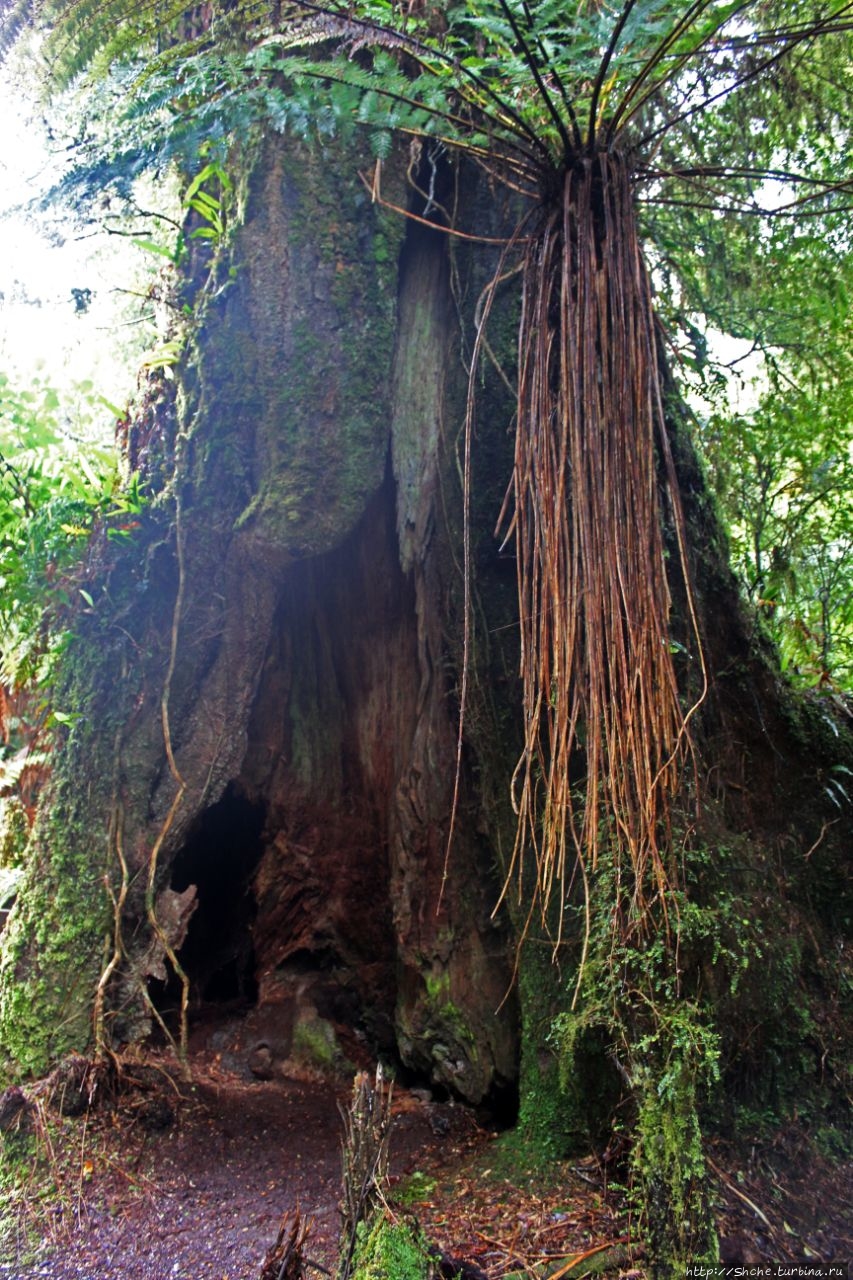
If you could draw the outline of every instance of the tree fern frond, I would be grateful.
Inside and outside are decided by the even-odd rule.
[[[374,21],[359,21],[348,17],[347,22],[355,22],[364,34],[365,43],[385,48],[394,48],[406,53],[425,69],[431,69],[436,75],[441,67],[452,73],[455,91],[473,102],[476,95],[470,93],[471,87],[483,95],[475,104],[483,114],[494,113],[495,121],[500,127],[527,139],[528,144],[540,153],[547,154],[547,149],[539,134],[521,112],[485,78],[480,76],[470,61],[460,61],[435,45],[431,45]],[[339,17],[337,13],[309,0],[296,0],[298,7],[317,13],[326,13],[333,17]]]
[[[541,99],[548,113],[551,117],[563,142],[564,152],[567,156],[572,151],[572,143],[565,123],[557,108],[545,83],[536,56],[532,53],[507,0],[499,0],[499,4],[509,23],[523,59],[533,77]]]
[[[614,26],[606,48],[600,62],[593,86],[589,110],[588,138],[591,146],[596,135],[597,129],[598,104],[608,71],[621,36],[638,0],[624,0],[623,8]]]
[[[8,55],[28,26],[32,24],[37,0],[7,0],[0,8],[0,57]]]
[[[540,57],[542,67],[548,68],[564,108],[571,131],[574,145],[579,150],[582,144],[582,136],[580,126],[573,102],[553,55],[553,46],[549,49],[544,29],[540,29],[538,22],[534,18],[527,0],[522,0],[522,8],[530,35],[534,41]]]
[[[612,117],[607,134],[612,140],[624,122],[640,112],[644,106],[660,89],[663,84],[676,78],[685,66],[733,17],[738,16],[748,8],[752,0],[730,0],[721,13],[715,14],[704,33],[696,33],[696,20],[714,4],[714,0],[694,0],[645,61],[636,77],[628,87]],[[647,88],[633,108],[630,105],[664,61],[668,64],[662,75]],[[690,37],[690,49],[679,51],[679,45],[687,32]]]
[[[667,118],[643,135],[638,144],[640,148],[652,146],[660,137],[734,95],[739,90],[766,76],[775,65],[788,58],[795,49],[829,35],[853,30],[853,0],[848,0],[829,14],[810,23],[798,23],[786,28],[778,28],[771,34],[764,32],[754,47],[769,47],[771,51],[758,61],[752,55],[753,44],[749,41],[737,46],[745,56],[741,67],[735,71],[733,79],[719,87],[712,84],[705,96]]]

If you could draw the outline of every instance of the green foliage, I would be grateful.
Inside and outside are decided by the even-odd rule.
[[[710,111],[691,117],[691,130],[663,139],[659,162],[668,190],[643,193],[643,216],[659,280],[659,307],[671,333],[681,335],[679,367],[687,387],[702,397],[699,438],[722,515],[730,531],[734,565],[778,649],[783,667],[798,683],[848,685],[853,677],[851,642],[853,563],[851,556],[851,385],[849,306],[853,268],[849,230],[851,132],[849,31],[841,29],[811,44],[809,57],[780,61],[771,76],[758,76]],[[722,354],[721,334],[739,339],[738,355]],[[704,188],[704,175],[718,175],[714,190]]]
[[[714,207],[701,200],[682,199],[707,183],[714,194],[722,178],[751,208],[759,173],[770,167],[781,173],[780,144],[804,161],[801,100],[808,96],[831,141],[808,153],[809,182],[822,189],[845,163],[845,67],[831,58],[844,34],[828,39],[815,73],[786,74],[784,119],[778,102],[779,76],[754,77],[763,65],[755,50],[767,49],[768,70],[778,62],[779,48],[804,41],[807,23],[793,5],[760,6],[747,36],[743,3],[709,0],[687,9],[668,0],[627,3],[620,14],[599,5],[578,5],[573,14],[554,0],[534,4],[485,0],[406,14],[387,0],[363,0],[358,6],[285,4],[279,16],[248,2],[211,15],[194,36],[176,10],[163,5],[115,28],[126,0],[82,7],[50,6],[50,46],[64,50],[50,68],[53,88],[71,83],[86,68],[84,109],[87,122],[77,147],[78,163],[64,181],[68,190],[102,190],[105,182],[126,184],[145,167],[161,167],[178,155],[193,166],[204,143],[221,148],[256,125],[316,140],[360,126],[370,130],[377,156],[386,154],[393,131],[433,136],[523,171],[527,152],[560,164],[566,154],[602,128],[612,137],[625,130],[655,142],[651,153],[667,160],[646,165],[639,147],[637,168],[660,217],[662,241],[673,228],[672,213]],[[678,248],[694,253],[696,241],[681,235]],[[818,5],[809,17],[817,23],[828,17]],[[775,128],[750,128],[755,117]],[[675,191],[660,192],[664,178]]]
[[[188,184],[181,200],[182,207],[195,217],[195,226],[180,228],[172,243],[141,237],[133,237],[132,244],[165,260],[173,267],[180,267],[187,258],[188,240],[206,240],[214,247],[224,240],[228,215],[229,198],[233,193],[233,187],[229,174],[217,158],[207,159],[212,150],[209,144],[201,144],[198,158],[205,162]],[[166,360],[159,363],[170,363]]]
[[[399,1203],[404,1206],[415,1205],[420,1202],[429,1200],[434,1193],[437,1185],[436,1179],[419,1170],[414,1170],[406,1179],[398,1190],[396,1198]]]
[[[846,340],[851,193],[850,127],[853,78],[847,13],[817,2],[704,0],[686,7],[667,0],[626,0],[621,6],[477,0],[409,13],[387,0],[323,7],[294,4],[275,12],[241,5],[190,32],[180,12],[166,5],[146,14],[102,2],[80,6],[49,3],[40,11],[50,29],[48,50],[62,84],[88,70],[96,76],[78,160],[63,186],[78,195],[112,185],[125,190],[142,168],[205,161],[186,198],[199,223],[194,238],[216,242],[224,233],[224,154],[260,124],[322,147],[327,137],[368,129],[378,159],[387,154],[393,134],[415,137],[428,164],[449,148],[477,162],[528,205],[517,234],[528,243],[568,180],[599,166],[602,188],[615,155],[631,185],[624,211],[638,200],[667,315],[688,336],[685,364],[713,390],[721,384],[704,347],[709,327],[756,343],[769,375],[757,407],[736,421],[719,410],[704,427],[722,501],[752,597],[775,631],[785,663],[810,680],[846,679],[853,612],[851,577],[849,358]],[[709,906],[690,894],[669,844],[652,885],[625,861],[590,858],[586,919],[577,921],[589,944],[572,1012],[557,1023],[566,1080],[572,1079],[581,1049],[595,1037],[633,1093],[637,1116],[634,1168],[656,1257],[664,1269],[713,1256],[698,1116],[699,1097],[718,1078],[720,1043],[698,977],[704,967],[726,976],[732,996],[760,948],[733,897]],[[420,1276],[404,1224],[382,1224],[394,1261],[372,1231],[364,1241],[364,1276]],[[583,245],[604,255],[607,204]],[[585,833],[595,845],[595,819],[587,809]],[[568,274],[560,296],[566,305],[576,281]],[[545,1097],[541,1081],[531,1078],[530,1099]],[[593,349],[591,387],[603,367]],[[430,192],[418,213],[435,212]],[[845,797],[843,776],[831,783]]]
[[[708,1084],[716,1078],[719,1050],[711,1030],[714,1006],[724,993],[734,998],[748,970],[763,957],[762,922],[746,910],[730,871],[731,863],[746,852],[697,844],[681,850],[681,884],[671,888],[666,906],[658,905],[648,934],[642,933],[631,886],[619,873],[607,848],[592,873],[590,900],[597,907],[591,912],[585,962],[577,990],[576,1011],[559,1016],[554,1029],[562,1054],[572,1059],[578,1038],[592,1027],[604,1029],[617,1056],[644,1044],[650,1050],[667,1025],[666,1039],[699,1064]],[[568,932],[577,936],[584,934],[583,907],[572,907]],[[702,998],[703,971],[714,973],[714,991]],[[612,928],[614,914],[624,921],[616,939]],[[627,996],[635,1013],[628,1014]]]
[[[570,1084],[581,1063],[581,1051],[592,1027],[606,1032],[606,1053],[618,1066],[629,1089],[635,1117],[632,1129],[631,1189],[640,1228],[648,1243],[655,1276],[677,1275],[689,1261],[716,1262],[717,1246],[709,1200],[700,1119],[700,1098],[719,1078],[719,1038],[695,999],[675,999],[659,991],[659,965],[647,969],[641,957],[634,956],[634,975],[622,969],[598,984],[599,1005],[582,1005],[579,1011],[561,1015],[555,1027],[561,1043],[563,1075]],[[646,987],[630,988],[631,976]]]
[[[230,214],[230,199],[233,194],[232,182],[226,170],[217,158],[207,159],[212,149],[206,142],[200,149],[200,160],[205,161],[186,187],[181,202],[188,215],[173,244],[163,244],[155,240],[134,238],[133,243],[145,251],[166,259],[172,268],[180,268],[187,262],[190,241],[201,241],[210,249],[209,264],[212,268],[218,257],[216,251],[224,246]],[[173,318],[167,336],[162,336],[155,346],[142,357],[142,368],[160,371],[168,380],[174,376],[173,369],[185,355],[190,323],[194,317],[192,304],[185,302],[178,318]],[[236,266],[229,269],[227,283],[231,283],[236,276]]]
[[[278,19],[265,7],[244,3],[193,25],[178,5],[140,13],[121,0],[68,7],[54,0],[13,10],[45,21],[53,87],[74,83],[86,70],[83,125],[71,168],[57,188],[80,204],[110,187],[127,195],[137,174],[180,160],[185,169],[201,171],[188,202],[201,221],[191,236],[216,242],[223,233],[224,158],[229,144],[261,126],[316,144],[365,129],[378,159],[387,155],[394,133],[430,139],[484,160],[534,199],[540,194],[530,161],[558,169],[596,133],[632,147],[636,189],[649,249],[661,282],[660,310],[685,339],[682,368],[718,399],[701,432],[739,572],[778,646],[783,667],[799,682],[847,685],[853,676],[853,518],[851,512],[848,301],[851,269],[848,223],[851,195],[853,63],[849,56],[849,22],[821,3],[705,1],[685,8],[668,0],[641,0],[618,7],[484,0],[407,13],[389,0],[362,0],[357,6],[285,4]],[[756,409],[734,414],[719,398],[725,375],[708,357],[709,328],[752,342],[765,359],[767,384]],[[149,355],[148,365],[169,371],[179,352],[167,342]]]
[[[635,913],[633,892],[605,852],[594,871],[589,900],[592,906],[587,956],[572,1008],[556,1018],[551,1036],[559,1054],[564,1088],[568,1096],[589,1069],[584,1060],[597,1047],[599,1075],[604,1079],[606,1063],[621,1076],[623,1100],[612,1096],[610,1123],[630,1100],[633,1140],[631,1162],[632,1192],[658,1275],[676,1274],[689,1260],[715,1261],[716,1245],[708,1197],[700,1115],[720,1081],[721,1038],[717,1022],[717,998],[721,988],[733,995],[752,964],[761,957],[758,922],[748,919],[734,889],[711,892],[708,887],[727,860],[725,852],[699,847],[684,852],[682,887],[671,891],[665,914],[659,905],[652,930],[647,919],[641,932]],[[626,922],[618,932],[613,927],[614,914]],[[715,975],[714,985],[707,982],[706,972]]]
[[[767,245],[741,246],[750,255],[749,291],[756,314],[751,329],[742,318],[738,330],[762,356],[755,387],[743,389],[747,407],[734,413],[719,385],[702,420],[699,439],[709,458],[709,472],[730,531],[733,559],[749,595],[777,644],[783,668],[801,684],[850,686],[853,674],[853,372],[849,344],[849,286],[853,273],[853,255],[826,238],[803,233],[790,237],[786,247],[775,233]]]
[[[93,604],[91,594],[81,585],[76,585],[68,571],[78,562],[96,522],[115,518],[109,534],[114,537],[128,537],[132,522],[121,519],[139,512],[141,499],[134,483],[122,494],[114,459],[106,452],[85,444],[61,422],[61,407],[56,392],[38,383],[21,391],[11,386],[5,375],[0,375],[0,628],[1,677],[7,684],[18,687],[49,684],[65,643],[63,617],[70,607]],[[99,403],[90,386],[83,389],[93,412]]]
[[[745,415],[716,414],[703,430],[704,444],[720,461],[711,474],[729,527],[733,562],[778,649],[782,669],[802,685],[853,685],[853,420],[839,403],[841,388],[831,374],[832,385],[789,386],[768,391],[754,411]]]
[[[708,1067],[689,1017],[678,1017],[674,1026],[662,1022],[659,1033],[638,1045],[634,1084],[639,1104],[632,1156],[632,1171],[641,1227],[649,1244],[653,1277],[673,1277],[684,1274],[687,1265],[719,1263],[719,1252],[709,1194],[697,1104],[697,1079]],[[664,1060],[657,1056],[664,1047]]]
[[[205,239],[215,242],[221,241],[225,233],[226,221],[225,196],[232,191],[232,183],[223,165],[215,159],[205,164],[188,185],[183,197],[183,204],[198,215],[201,223],[190,232],[191,239]]]
[[[850,359],[849,304],[853,263],[845,213],[834,211],[828,194],[800,217],[727,217],[693,204],[647,209],[648,229],[656,244],[662,310],[672,332],[681,332],[680,368],[687,388],[700,396],[698,441],[707,458],[707,472],[729,531],[734,565],[778,650],[783,668],[799,683],[849,686],[853,673],[851,638],[853,584],[851,478],[853,366]],[[835,146],[826,147],[823,129],[842,146],[848,146],[848,123],[837,120],[845,91],[811,94],[800,84],[800,147],[810,135],[821,139],[810,172],[828,184],[843,177],[844,163]],[[796,198],[796,185],[762,183],[758,191],[766,204]],[[739,355],[720,356],[719,332],[739,338]],[[803,159],[791,141],[791,154],[775,162],[793,166]],[[684,239],[693,237],[696,253],[684,253]]]

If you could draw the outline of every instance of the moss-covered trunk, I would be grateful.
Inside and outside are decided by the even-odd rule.
[[[384,214],[360,191],[353,157],[309,154],[279,141],[263,145],[247,165],[230,242],[195,267],[185,291],[194,316],[174,392],[153,390],[131,429],[130,454],[152,496],[141,530],[128,546],[105,541],[93,550],[86,584],[95,604],[80,616],[61,699],[79,717],[60,753],[32,846],[28,875],[5,940],[0,1035],[8,1059],[37,1072],[61,1053],[139,1037],[160,1017],[171,1027],[186,986],[191,1000],[247,993],[255,1003],[239,1051],[270,1044],[277,1063],[312,1049],[338,1062],[347,1057],[347,1035],[359,1035],[429,1079],[475,1102],[513,1083],[517,1050],[513,999],[503,1004],[511,974],[506,933],[490,919],[500,882],[474,799],[469,800],[445,877],[445,849],[456,756],[455,605],[458,571],[445,513],[459,507],[453,448],[465,383],[454,372],[458,337],[446,239]]]
[[[173,383],[153,382],[131,428],[129,452],[151,498],[131,542],[98,537],[91,550],[82,605],[58,700],[78,717],[60,745],[30,848],[26,877],[2,941],[0,1046],[11,1071],[41,1072],[60,1055],[145,1037],[158,1018],[176,1034],[180,1001],[244,1000],[230,1049],[269,1074],[300,1058],[339,1067],[364,1044],[474,1103],[519,1086],[522,1126],[551,1157],[602,1140],[627,1080],[640,1133],[634,1168],[652,1206],[674,1192],[703,1197],[700,1147],[675,1158],[678,1122],[693,1143],[697,1114],[728,1117],[695,1072],[681,1079],[696,1046],[676,1038],[684,1000],[715,1044],[730,1106],[751,1100],[783,1108],[806,1088],[816,1124],[833,1120],[831,1083],[846,1067],[835,959],[850,918],[842,825],[831,826],[824,781],[836,765],[851,766],[848,711],[839,701],[792,699],[740,608],[718,526],[673,393],[668,421],[685,507],[712,689],[696,732],[702,758],[700,820],[686,845],[685,894],[668,1024],[632,1024],[613,985],[595,987],[595,968],[572,1013],[583,922],[572,890],[561,903],[563,941],[554,965],[548,932],[513,887],[493,919],[515,834],[508,784],[522,745],[515,559],[492,535],[511,471],[516,312],[509,283],[492,315],[489,359],[479,376],[471,497],[472,647],[456,834],[446,850],[456,765],[463,632],[461,442],[473,316],[497,256],[382,212],[357,183],[355,157],[312,153],[275,139],[245,158],[232,232],[185,285],[194,321]],[[485,185],[463,174],[457,193],[471,225],[502,224]],[[657,981],[654,959],[631,956],[632,976]],[[386,166],[385,191],[401,185],[406,159]],[[674,1113],[660,1117],[669,1071]],[[599,921],[609,911],[603,859]],[[514,988],[515,944],[525,934]]]

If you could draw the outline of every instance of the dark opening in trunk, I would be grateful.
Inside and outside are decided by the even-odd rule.
[[[261,836],[265,811],[229,787],[222,799],[203,813],[173,865],[172,888],[180,893],[193,883],[197,888],[197,906],[178,957],[190,981],[193,1000],[200,1003],[218,1003],[238,1000],[254,1004],[258,991],[252,929],[257,910],[251,881],[262,853]]]

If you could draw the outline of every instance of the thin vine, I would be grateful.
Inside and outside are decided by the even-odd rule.
[[[163,947],[164,953],[181,985],[179,1036],[179,1057],[186,1062],[188,1038],[188,1010],[190,991],[190,981],[157,917],[155,899],[156,878],[160,853],[186,792],[186,784],[177,766],[172,747],[169,708],[171,686],[177,659],[179,635],[185,588],[185,569],[180,494],[175,492],[175,529],[178,582],[171,626],[169,660],[160,702],[162,731],[170,772],[178,787],[149,854],[145,901],[146,914],[155,936]],[[153,1004],[148,1000],[149,1007],[153,1009]]]

